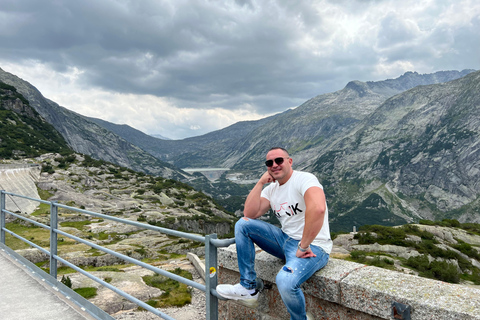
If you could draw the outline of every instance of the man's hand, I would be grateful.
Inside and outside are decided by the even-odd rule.
[[[308,251],[303,252],[298,249],[297,248],[296,257],[301,258],[317,257],[315,256],[317,255],[313,253],[310,247],[306,250]]]
[[[250,192],[245,202],[244,209],[244,216],[248,218],[255,219],[259,217],[268,211],[270,207],[270,202],[266,199],[261,197],[262,188],[265,184],[276,181],[272,177],[267,170],[261,177],[254,187]]]
[[[266,171],[259,180],[260,183],[264,185],[265,184],[272,182],[275,182],[275,180],[272,176],[268,171]]]

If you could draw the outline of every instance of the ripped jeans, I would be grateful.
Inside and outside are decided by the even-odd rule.
[[[235,226],[235,234],[237,254],[240,274],[240,282],[246,289],[254,289],[256,285],[256,273],[254,269],[255,257],[254,243],[258,245],[261,249],[285,261],[285,264],[278,273],[276,277],[276,284],[285,305],[291,316],[290,320],[302,320],[306,319],[305,297],[302,291],[300,285],[311,277],[314,273],[322,268],[327,264],[329,256],[323,249],[317,246],[311,245],[311,249],[316,255],[316,257],[306,258],[297,258],[296,253],[299,240],[294,240],[284,233],[281,229],[266,222],[256,219],[250,219],[245,217],[238,220]]]

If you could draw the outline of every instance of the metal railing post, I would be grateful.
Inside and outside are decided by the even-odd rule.
[[[216,288],[217,284],[217,248],[211,243],[210,239],[217,239],[217,234],[205,235],[205,273],[206,295],[206,320],[218,320],[218,298],[212,294],[212,290]]]
[[[57,255],[57,234],[56,230],[58,226],[58,208],[56,205],[56,201],[52,201],[50,211],[50,244],[50,275],[56,279],[57,277],[57,261],[55,257],[53,257]]]
[[[4,213],[5,206],[5,202],[6,198],[5,195],[4,190],[1,190],[0,197],[0,243],[5,244],[5,233],[4,229],[5,227],[5,211]]]

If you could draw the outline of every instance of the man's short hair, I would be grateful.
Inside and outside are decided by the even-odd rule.
[[[273,150],[275,150],[279,149],[283,151],[287,154],[288,157],[289,155],[289,153],[285,148],[281,147],[272,147],[267,153]]]

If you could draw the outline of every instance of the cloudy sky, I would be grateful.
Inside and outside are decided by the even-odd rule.
[[[48,98],[73,111],[119,124],[127,124],[148,134],[158,134],[175,139],[198,135],[222,128],[242,120],[254,120],[292,108],[319,94],[341,90],[350,80],[371,81],[395,78],[407,71],[429,73],[444,70],[480,69],[480,2],[476,0],[310,0],[215,0],[71,0],[0,0],[0,68],[30,82]]]

